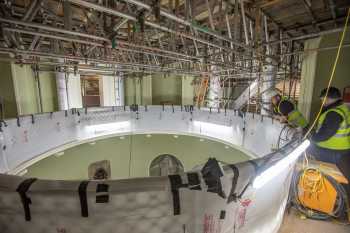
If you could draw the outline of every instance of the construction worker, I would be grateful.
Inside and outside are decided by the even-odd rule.
[[[349,199],[350,197],[350,110],[348,106],[342,102],[340,90],[334,87],[330,87],[326,97],[327,89],[322,90],[320,97],[321,99],[326,98],[325,103],[320,116],[318,120],[318,124],[315,132],[311,137],[312,143],[308,150],[308,152],[318,160],[325,162],[336,164],[338,168],[348,180],[349,184],[345,186]]]
[[[302,114],[297,108],[295,103],[287,97],[281,96],[279,93],[275,92],[272,94],[271,101],[273,106],[273,110],[274,114],[278,117],[275,117],[280,120],[281,123],[287,123],[293,127],[298,128],[305,130],[307,129],[308,123],[304,116]]]

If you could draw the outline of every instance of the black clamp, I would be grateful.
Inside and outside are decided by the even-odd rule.
[[[34,124],[35,123],[34,114],[31,114],[31,123]]]
[[[30,187],[37,179],[35,178],[29,178],[31,179],[27,179],[22,182],[21,182],[16,190],[19,193],[24,210],[25,218],[26,221],[30,221],[31,220],[31,216],[30,209],[29,205],[32,204],[31,200],[26,194]]]
[[[199,176],[197,173],[187,173],[188,183],[188,185],[189,189],[194,190],[202,190],[200,185],[200,181]]]
[[[108,203],[109,201],[109,195],[108,193],[109,189],[109,185],[101,183],[102,184],[97,184],[96,191],[96,203]]]
[[[20,121],[20,117],[18,116],[16,117],[17,121],[17,126],[20,127],[21,126]]]

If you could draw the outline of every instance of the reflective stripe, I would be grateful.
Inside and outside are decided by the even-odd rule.
[[[345,150],[350,149],[350,109],[345,105],[343,104],[336,107],[337,108],[330,109],[322,114],[319,119],[318,125],[318,129],[321,127],[325,119],[327,114],[332,111],[333,112],[335,112],[340,115],[343,119],[340,126],[337,131],[335,135],[334,135],[326,141],[318,142],[317,145],[324,148],[336,150]]]
[[[350,130],[350,125],[348,125],[344,124],[346,125],[339,127],[339,130]]]
[[[342,137],[346,137],[350,136],[350,132],[346,133],[340,134],[339,133],[335,134],[334,137],[341,138]]]

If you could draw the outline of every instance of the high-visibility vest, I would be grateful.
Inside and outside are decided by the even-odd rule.
[[[345,103],[334,108],[328,110],[321,115],[318,121],[318,129],[321,127],[324,121],[326,116],[329,112],[333,111],[337,113],[342,116],[343,120],[340,125],[339,129],[337,130],[336,134],[327,140],[326,141],[318,142],[317,145],[324,148],[336,150],[345,150],[350,149],[350,110],[349,108]]]
[[[294,102],[293,102],[287,97],[282,97],[282,98],[277,107],[275,107],[275,111],[282,115],[283,115],[281,111],[280,110],[280,106],[283,101],[287,101],[294,105],[294,110],[288,114],[287,119],[288,123],[293,126],[296,127],[306,128],[308,126],[308,122],[307,121],[303,115],[297,108]]]

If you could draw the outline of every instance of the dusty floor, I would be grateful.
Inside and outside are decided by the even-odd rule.
[[[279,232],[280,233],[350,233],[350,225],[342,225],[335,223],[327,222],[323,221],[309,220],[311,219],[302,220],[298,214],[294,211],[292,211],[288,214],[286,214],[281,228]]]

